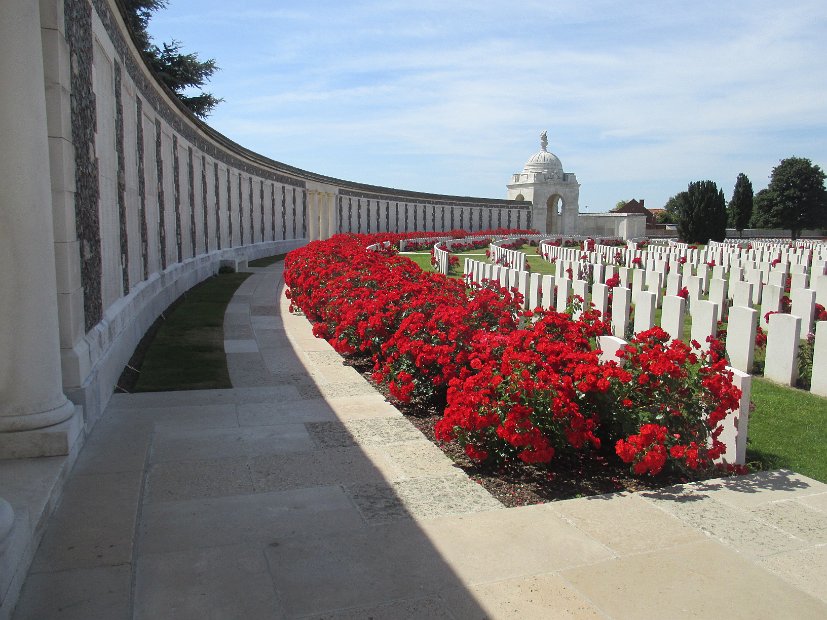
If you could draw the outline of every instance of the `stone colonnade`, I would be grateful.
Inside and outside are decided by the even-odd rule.
[[[0,271],[0,380],[0,451],[4,457],[18,457],[65,454],[80,427],[66,421],[76,416],[76,406],[67,399],[62,386],[57,306],[54,231],[51,205],[50,166],[39,7],[38,3],[27,0],[4,0],[0,9],[0,134],[4,137],[0,155],[0,255],[3,267]],[[53,431],[45,435],[40,431],[51,427]]]
[[[432,230],[434,226],[467,227],[485,221],[513,225],[530,226],[527,203],[417,193],[336,180],[283,164],[246,150],[189,114],[146,66],[125,25],[116,0],[3,0],[0,4],[0,364],[0,465],[36,457],[64,457],[51,479],[33,485],[49,493],[37,510],[48,512],[58,501],[63,483],[86,436],[105,409],[127,361],[150,325],[175,299],[226,264],[243,265],[253,258],[287,252],[308,242],[342,232],[390,232],[390,204],[405,211],[392,221],[400,232]],[[41,532],[42,514],[29,514],[30,503],[0,476],[0,619],[12,604]],[[346,227],[342,221],[343,194],[354,204]],[[436,211],[458,215],[439,220]]]
[[[322,185],[308,184],[308,241],[326,239],[337,233],[336,213],[334,207],[337,195],[335,187]]]

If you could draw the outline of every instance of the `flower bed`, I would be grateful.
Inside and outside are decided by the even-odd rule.
[[[641,334],[622,350],[620,360],[601,361],[596,338],[610,331],[598,312],[585,310],[578,319],[552,311],[522,312],[520,296],[496,287],[468,288],[460,281],[425,272],[393,250],[397,235],[340,235],[291,252],[285,260],[285,278],[292,307],[301,309],[314,325],[314,334],[327,340],[341,354],[371,359],[374,381],[386,384],[390,394],[401,402],[421,401],[445,411],[434,432],[439,440],[456,443],[474,462],[487,464],[522,463],[554,469],[555,456],[606,453],[607,446],[638,475],[722,473],[714,463],[723,451],[718,439],[728,414],[737,407],[741,392],[733,386],[717,341],[711,342],[708,354],[679,341],[671,341],[659,327]],[[367,253],[365,246],[388,240],[391,247]]]

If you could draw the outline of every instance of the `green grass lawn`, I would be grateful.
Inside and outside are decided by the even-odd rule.
[[[194,287],[179,299],[172,310],[165,313],[165,319],[148,345],[139,368],[140,374],[132,391],[139,392],[231,388],[224,350],[223,322],[226,307],[236,290],[251,273],[229,273],[215,276]]]
[[[423,271],[430,272],[435,272],[431,264],[431,257],[429,252],[422,253],[408,253],[400,255],[416,263]],[[454,277],[458,277],[458,275],[454,275]]]
[[[827,481],[827,399],[813,395],[806,391],[777,385],[756,375],[753,379],[751,399],[755,408],[749,420],[747,461],[754,469],[789,469],[823,482]],[[553,270],[553,266],[532,253],[534,249],[526,246],[533,272],[545,273],[543,265]],[[406,256],[427,270],[431,270],[429,254]],[[691,320],[687,313],[684,334],[685,341],[690,340]],[[661,309],[657,309],[657,323],[659,323]],[[763,358],[763,350],[756,356]]]
[[[747,461],[755,464],[761,469],[789,469],[823,482],[827,481],[827,399],[813,395],[806,391],[780,386],[760,377],[754,377],[752,385],[752,400],[755,406],[749,420]]]
[[[249,261],[248,265],[255,268],[266,267],[276,263],[277,262],[283,260],[286,254],[279,254],[273,256],[265,257],[251,261]]]

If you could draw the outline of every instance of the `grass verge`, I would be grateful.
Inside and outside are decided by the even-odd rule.
[[[759,376],[753,377],[751,398],[754,408],[749,420],[747,461],[755,469],[767,470],[776,469],[789,469],[823,482],[827,483],[827,451],[823,450],[827,442],[827,400],[803,390],[778,385]],[[405,256],[427,271],[431,271],[429,254]],[[691,319],[687,316],[684,332],[684,340],[690,341]]]
[[[759,469],[789,469],[823,482],[827,482],[827,452],[824,448],[827,443],[827,399],[799,390],[778,385],[759,377],[753,377],[751,398],[755,407],[749,418],[747,461],[756,464]]]
[[[273,256],[265,257],[253,260],[248,263],[249,267],[259,268],[260,267],[266,267],[276,263],[284,259],[287,254],[278,254]]]
[[[231,273],[214,276],[189,290],[167,309],[143,338],[117,386],[126,392],[143,392],[232,388],[226,363],[223,329],[225,309],[238,287],[252,274],[248,273]]]

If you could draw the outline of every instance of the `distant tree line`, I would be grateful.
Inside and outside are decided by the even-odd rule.
[[[218,69],[215,59],[199,60],[197,53],[183,53],[181,43],[173,39],[170,43],[163,42],[161,47],[154,44],[148,32],[148,24],[154,12],[167,6],[168,0],[121,0],[125,10],[123,17],[133,33],[134,40],[144,55],[147,62],[162,83],[172,90],[181,102],[197,116],[203,119],[223,100],[201,89]],[[193,89],[198,92],[191,95]]]
[[[802,230],[827,228],[827,190],[825,186],[825,173],[807,158],[792,157],[783,160],[773,169],[768,187],[754,194],[752,184],[744,173],[738,175],[731,200],[727,205],[722,192],[712,180],[691,182],[686,190],[668,199],[661,222],[676,224],[680,238],[687,243],[706,243],[711,240],[724,240],[727,227],[742,231],[746,228],[790,229],[792,239],[798,238]]]

